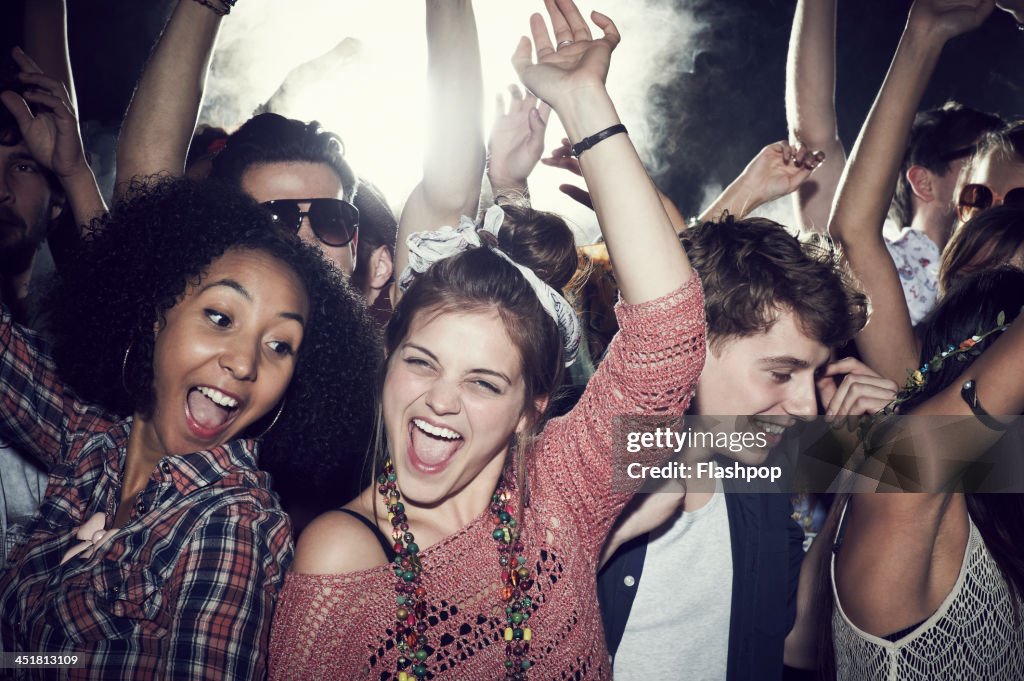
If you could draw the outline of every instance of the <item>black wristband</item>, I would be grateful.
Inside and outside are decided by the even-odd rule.
[[[609,127],[581,140],[571,146],[571,155],[577,158],[585,151],[607,138],[620,133],[629,133],[623,124],[620,123]]]

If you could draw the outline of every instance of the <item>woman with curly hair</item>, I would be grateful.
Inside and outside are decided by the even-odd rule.
[[[12,324],[6,309],[0,319],[0,435],[38,457],[51,469],[47,494],[26,540],[11,556],[12,569],[0,580],[0,630],[4,650],[76,653],[86,667],[69,671],[72,679],[257,678],[263,673],[272,605],[292,556],[289,519],[281,510],[264,471],[287,459],[300,462],[314,478],[319,464],[371,429],[369,405],[378,345],[356,296],[317,251],[272,225],[270,216],[248,197],[221,187],[176,181],[133,188],[132,197],[92,230],[79,257],[68,268],[54,295],[54,353],[36,335]]]

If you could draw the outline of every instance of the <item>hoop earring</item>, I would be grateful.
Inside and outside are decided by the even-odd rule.
[[[285,399],[282,399],[278,409],[272,421],[266,429],[255,438],[258,439],[263,439],[271,429],[275,426],[282,414],[285,404]]]
[[[122,363],[121,378],[122,386],[126,393],[130,394],[131,392],[127,385],[126,376],[126,369],[129,357],[130,351],[135,340],[131,340],[126,349]]]

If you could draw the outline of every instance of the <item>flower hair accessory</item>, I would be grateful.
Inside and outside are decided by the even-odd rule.
[[[410,235],[407,240],[409,262],[399,279],[399,289],[404,292],[412,283],[416,276],[426,271],[433,263],[466,251],[484,246],[473,220],[463,215],[457,226],[445,226],[438,230],[419,232]],[[555,321],[562,339],[565,353],[565,366],[571,365],[576,359],[580,347],[581,331],[578,319],[570,303],[557,291],[539,278],[531,269],[516,262],[498,248],[490,247],[491,251],[518,269],[534,291],[545,312]],[[485,212],[482,229],[496,236],[504,220],[504,212],[499,205],[494,205]]]
[[[908,381],[897,397],[882,411],[887,414],[893,414],[899,405],[907,401],[925,387],[930,374],[940,370],[946,361],[966,361],[969,355],[976,356],[981,354],[981,350],[975,346],[986,339],[1007,329],[1005,314],[1002,310],[997,316],[996,327],[984,332],[980,332],[964,340],[957,345],[949,345],[943,350],[937,353],[917,370],[908,371]]]

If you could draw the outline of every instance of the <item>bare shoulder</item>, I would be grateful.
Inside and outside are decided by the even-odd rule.
[[[338,511],[330,511],[318,517],[305,528],[297,542],[293,571],[305,574],[345,574],[386,565],[388,561],[375,533],[361,521],[349,513]],[[344,507],[371,519],[357,501]]]

